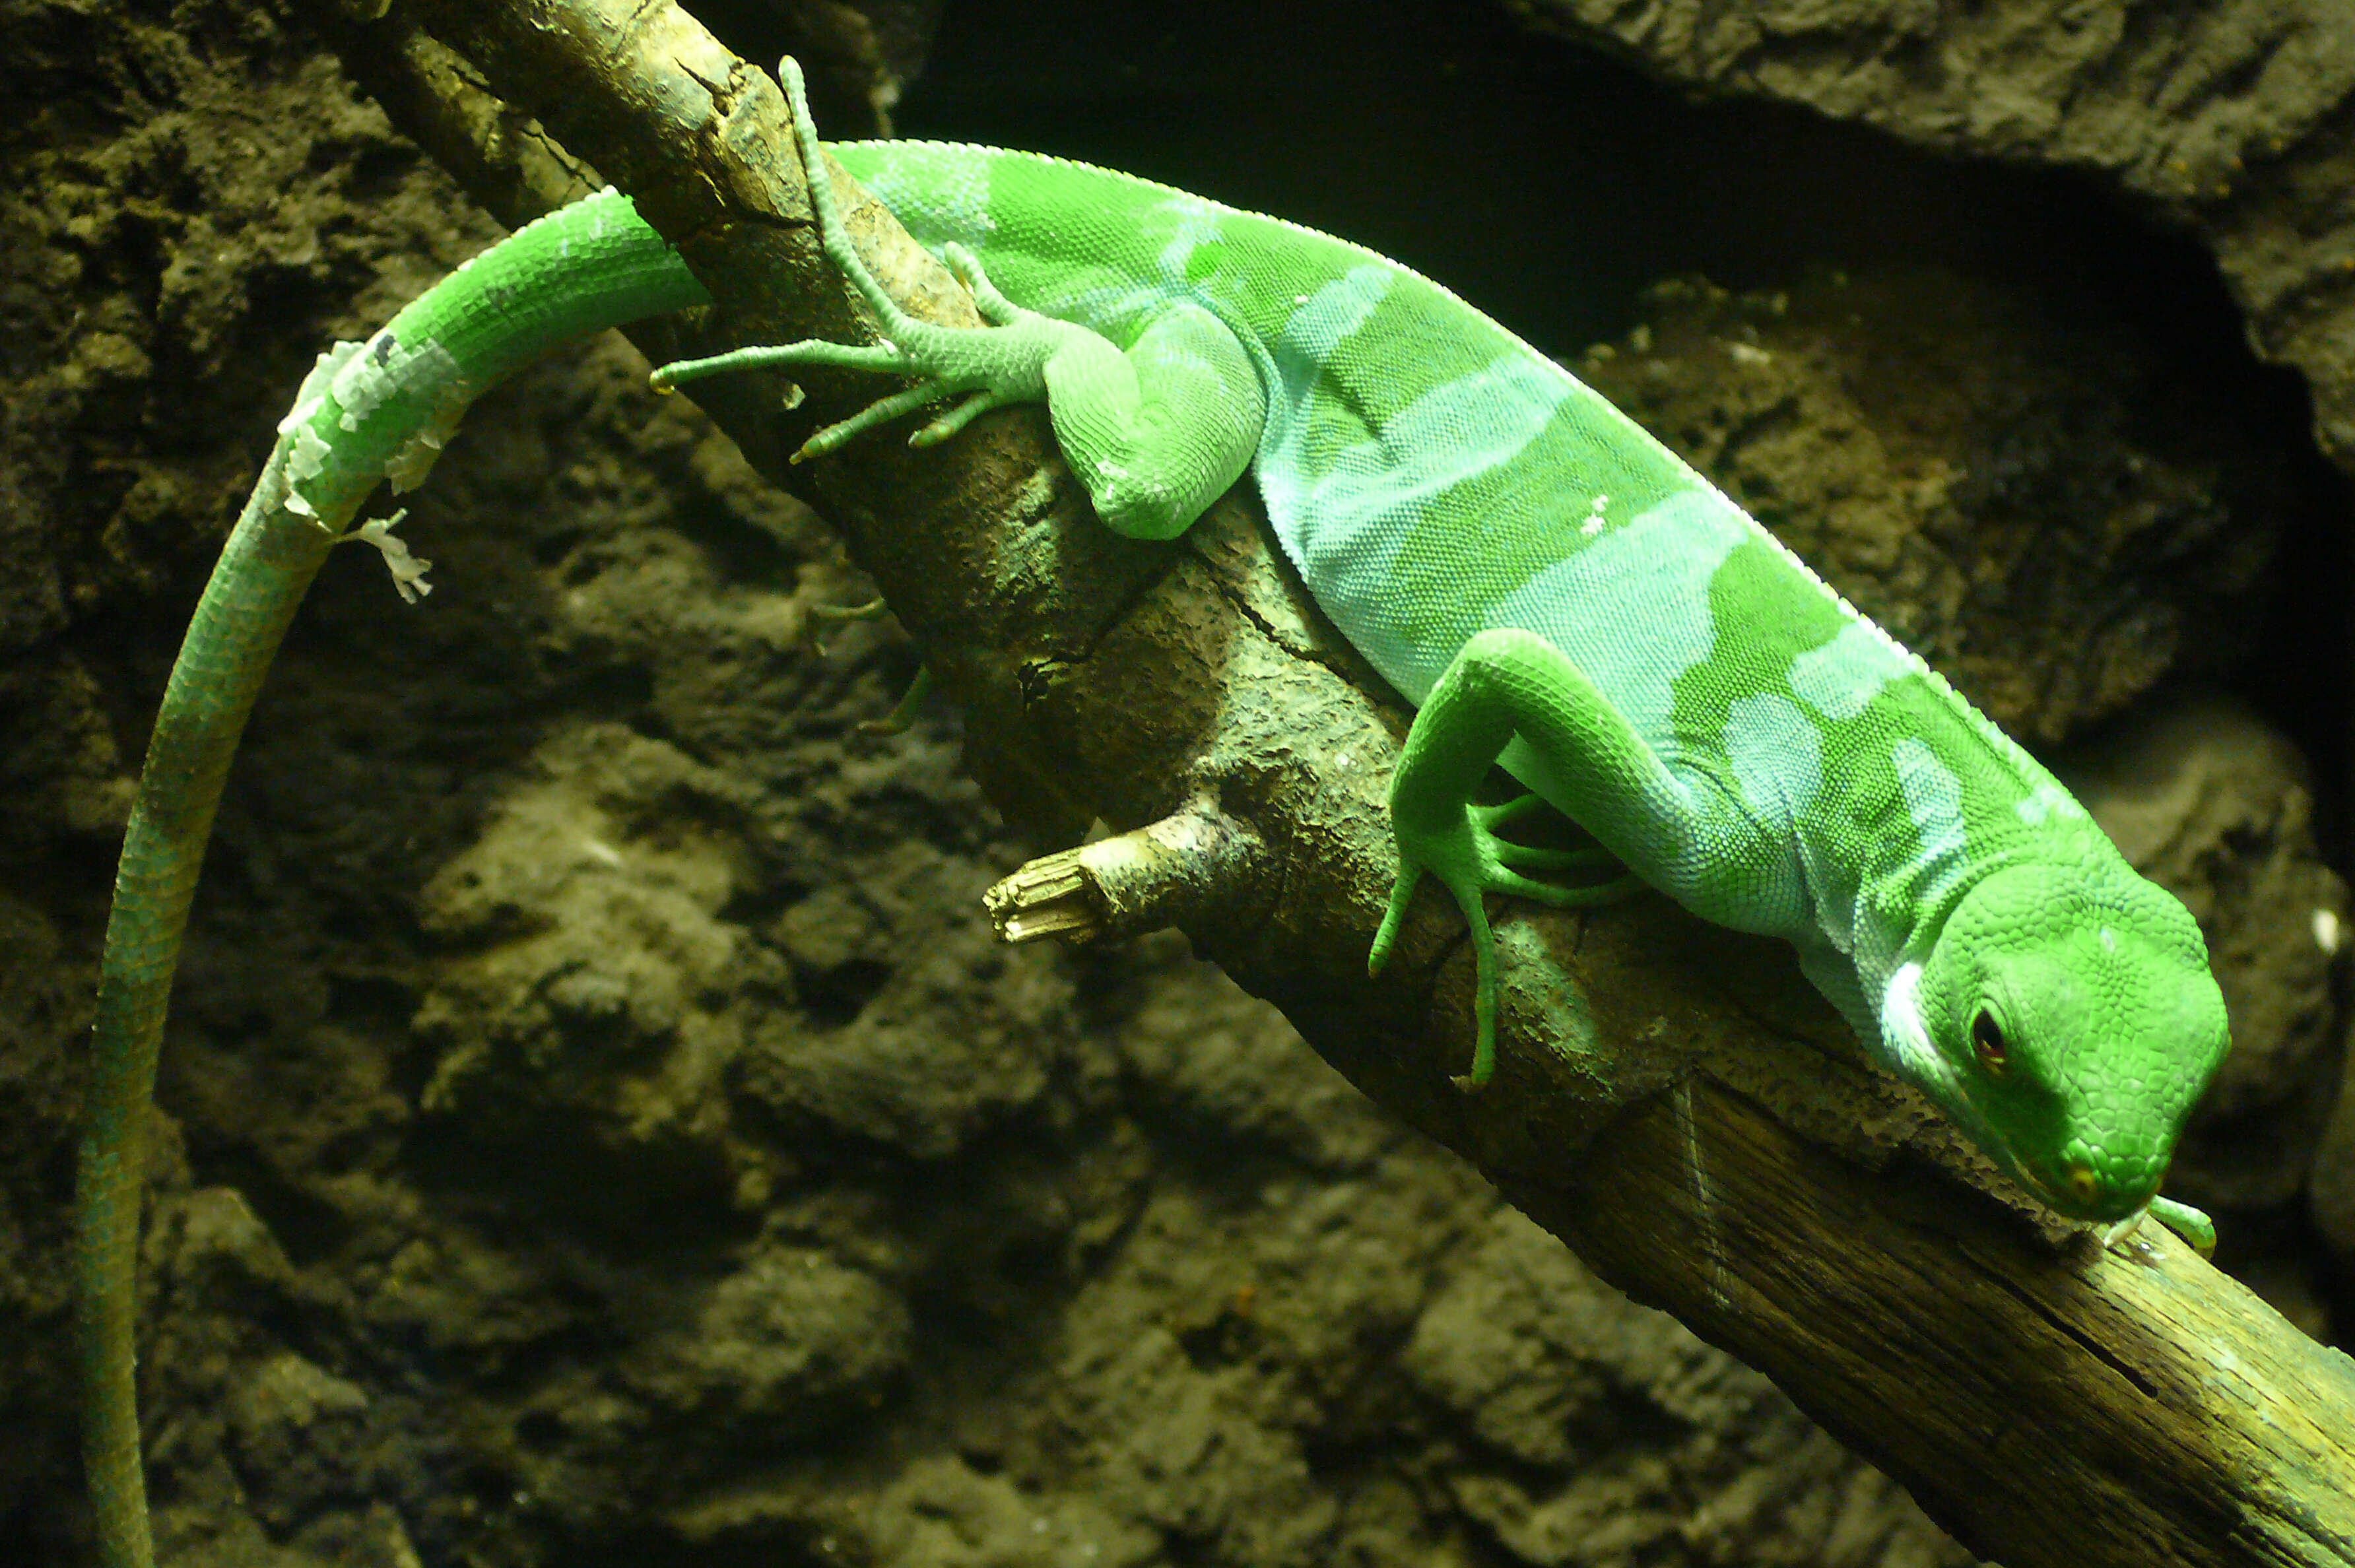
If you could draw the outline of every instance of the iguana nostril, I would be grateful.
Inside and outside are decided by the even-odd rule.
[[[2067,1168],[2067,1184],[2071,1191],[2080,1201],[2091,1203],[2100,1191],[2100,1182],[2089,1164],[2079,1161],[2071,1163]]]

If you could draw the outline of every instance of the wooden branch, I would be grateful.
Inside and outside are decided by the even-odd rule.
[[[2355,1559],[2355,1362],[2301,1336],[2255,1296],[2153,1224],[2135,1243],[2107,1250],[2082,1233],[2056,1251],[1999,1209],[1957,1200],[1930,1171],[1869,1173],[1806,1144],[1746,1097],[1703,1079],[1612,1131],[1572,1185],[1505,1190],[1609,1278],[1636,1281],[1699,1331],[1770,1374],[1820,1421],[1905,1482],[1928,1512],[1976,1550],[2009,1564],[2344,1563]]]
[[[746,396],[714,411],[754,460],[834,519],[966,710],[975,769],[1012,819],[1067,837],[1097,816],[1136,836],[1087,859],[1056,862],[1006,895],[1096,928],[1175,912],[1199,947],[1283,1008],[1314,1046],[1387,1107],[1462,1152],[1607,1277],[1768,1372],[1800,1403],[1906,1485],[1965,1543],[2015,1568],[2355,1563],[2355,1381],[2349,1367],[2156,1229],[2110,1253],[2003,1193],[1919,1100],[1867,1069],[1779,946],[1702,927],[1656,898],[1584,917],[1499,911],[1508,979],[1499,1076],[1479,1096],[1448,1086],[1469,1051],[1469,966],[1456,914],[1427,894],[1391,974],[1369,983],[1363,959],[1391,873],[1383,795],[1407,716],[1306,603],[1241,492],[1170,547],[1115,539],[1089,517],[1035,410],[991,416],[948,447],[919,454],[883,438],[804,470],[776,461],[815,421],[838,418],[874,395],[871,383],[810,374],[804,409]],[[634,193],[721,302],[721,342],[859,334],[840,285],[817,260],[779,94],[671,5],[569,0],[421,0],[416,13],[485,79]],[[961,296],[876,206],[862,203],[851,221],[881,277],[923,315],[971,321]]]
[[[406,9],[385,9],[371,0],[334,0],[313,6],[310,19],[337,53],[351,75],[404,132],[465,187],[471,197],[501,223],[513,229],[599,187],[599,183],[562,158],[524,115],[477,86],[464,61],[422,29]]]

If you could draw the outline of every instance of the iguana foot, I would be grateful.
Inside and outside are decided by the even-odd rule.
[[[911,727],[916,709],[933,688],[934,679],[931,666],[922,666],[899,701],[883,718],[860,720],[855,728],[863,735],[887,737],[903,733]]]
[[[918,378],[918,385],[880,399],[856,414],[815,432],[792,457],[796,464],[835,452],[868,431],[928,405],[964,393],[964,400],[912,433],[910,444],[927,447],[951,438],[982,412],[1010,404],[1046,400],[1045,368],[1059,349],[1095,335],[1014,304],[990,283],[978,259],[960,244],[946,245],[943,260],[968,290],[987,326],[943,327],[910,316],[886,292],[858,253],[848,236],[796,62],[787,57],[778,67],[801,154],[821,249],[867,303],[882,342],[862,346],[817,340],[744,347],[724,354],[668,363],[652,372],[650,386],[666,393],[683,382],[738,370],[813,364]],[[797,388],[787,406],[800,401]]]
[[[2126,1219],[2101,1230],[2104,1246],[2115,1246],[2131,1237],[2147,1219],[2155,1219],[2178,1234],[2203,1258],[2212,1258],[2218,1236],[2212,1221],[2202,1211],[2163,1197],[2154,1197],[2147,1207]]]
[[[1498,836],[1493,829],[1545,804],[1532,794],[1494,806],[1465,803],[1457,816],[1439,827],[1411,825],[1392,816],[1401,867],[1387,911],[1369,953],[1368,973],[1378,976],[1385,965],[1414,891],[1426,871],[1444,885],[1465,915],[1474,946],[1476,967],[1476,1046],[1470,1071],[1452,1080],[1466,1093],[1483,1088],[1494,1072],[1497,968],[1494,934],[1486,913],[1484,895],[1494,891],[1559,907],[1594,905],[1623,898],[1641,884],[1625,870],[1605,881],[1574,887],[1536,880],[1517,868],[1552,872],[1607,870],[1620,863],[1601,847],[1552,850],[1518,844]]]

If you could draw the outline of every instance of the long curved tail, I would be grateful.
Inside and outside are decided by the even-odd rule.
[[[405,596],[422,592],[421,571],[378,524],[347,533],[360,503],[381,479],[401,491],[419,484],[471,399],[557,344],[647,315],[708,303],[708,294],[625,198],[609,188],[529,225],[452,273],[364,344],[338,344],[312,371],[199,602],[166,687],[127,827],[102,957],[79,1184],[78,1323],[86,1404],[84,1450],[103,1568],[152,1568],[134,1376],[135,1268],[148,1113],[168,996],[206,843],[237,742],[289,622],[332,546],[362,537],[384,549]]]

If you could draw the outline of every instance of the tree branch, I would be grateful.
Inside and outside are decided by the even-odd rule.
[[[879,439],[801,470],[779,461],[808,430],[871,399],[871,383],[811,372],[802,409],[739,389],[713,411],[754,463],[836,522],[965,710],[975,770],[1018,824],[1067,839],[1097,816],[1137,836],[1031,879],[1059,918],[1107,928],[1167,915],[1380,1103],[1466,1156],[1606,1277],[1748,1360],[1898,1479],[1969,1547],[2019,1568],[2355,1563],[2355,1371],[2156,1229],[2110,1253],[2008,1196],[1919,1099],[1867,1069],[1779,946],[1703,927],[1655,897],[1585,916],[1509,910],[1498,931],[1508,973],[1497,1081],[1470,1097],[1447,1083],[1468,1058],[1470,964],[1455,912],[1427,894],[1390,974],[1369,982],[1363,960],[1393,869],[1383,798],[1408,715],[1306,603],[1244,492],[1231,496],[1178,545],[1136,544],[1103,530],[1061,468],[1039,411],[1006,412],[928,453]],[[818,260],[780,94],[663,0],[419,0],[415,14],[483,77],[632,192],[720,301],[712,344],[860,336],[841,284]],[[851,223],[880,277],[922,315],[971,322],[964,297],[879,208],[863,200]]]

